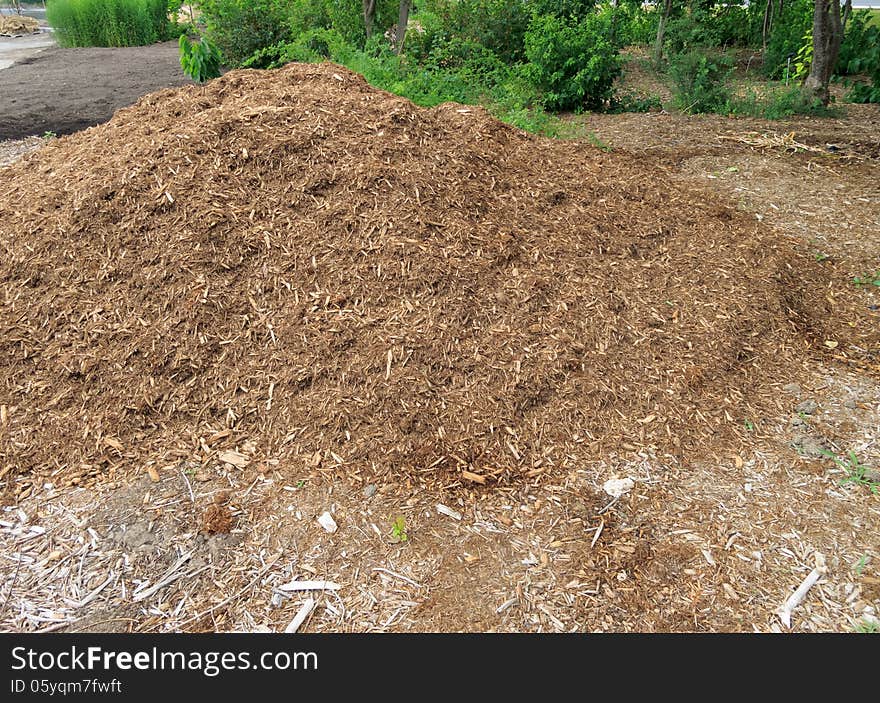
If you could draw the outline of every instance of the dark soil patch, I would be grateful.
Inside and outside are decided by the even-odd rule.
[[[130,105],[143,95],[164,87],[185,85],[190,82],[181,72],[176,41],[141,47],[47,49],[0,72],[0,140],[15,139],[51,132],[61,135],[71,133],[107,121],[117,109]]]

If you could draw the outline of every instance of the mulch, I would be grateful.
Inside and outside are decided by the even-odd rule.
[[[35,19],[30,17],[15,15],[5,16],[0,14],[0,36],[19,36],[41,32],[39,22]]]
[[[564,472],[611,451],[646,451],[682,461],[726,450],[741,440],[746,420],[781,409],[778,387],[798,377],[811,358],[876,350],[876,330],[817,262],[789,239],[703,192],[684,188],[650,159],[603,152],[584,143],[545,140],[504,125],[479,108],[448,104],[427,110],[367,85],[362,78],[338,66],[293,64],[273,72],[233,71],[207,85],[153,92],[103,125],[58,140],[0,172],[0,421],[0,477],[30,472],[62,482],[85,483],[129,472],[161,472],[190,461],[319,469],[356,479],[418,480],[446,486],[491,484]]]

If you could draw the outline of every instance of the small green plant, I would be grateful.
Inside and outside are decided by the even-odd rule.
[[[404,542],[408,540],[407,530],[406,529],[405,518],[402,516],[398,516],[392,524],[391,534],[398,542]]]
[[[197,41],[191,41],[187,34],[182,34],[179,39],[180,64],[184,74],[198,83],[202,83],[219,76],[222,57],[218,48],[203,36]]]
[[[744,419],[744,426],[746,430],[750,432],[754,431],[755,427],[753,423],[753,422],[748,419]]]
[[[855,626],[854,631],[861,634],[873,634],[880,633],[880,626],[874,621],[862,620]]]
[[[880,287],[880,270],[873,273],[867,273],[863,276],[857,276],[853,278],[854,285],[858,288],[869,286],[876,286]]]
[[[865,566],[867,565],[868,555],[864,553],[856,564],[853,569],[857,576],[861,576]]]
[[[842,485],[850,483],[861,486],[866,486],[873,494],[880,494],[880,485],[872,479],[869,473],[869,467],[861,463],[854,451],[849,451],[846,458],[842,459],[830,451],[824,450],[823,454],[831,459],[846,471],[847,475],[840,481]]]
[[[302,489],[305,485],[305,480],[299,480],[296,485],[297,490],[298,489]]]
[[[822,252],[816,252],[814,255],[815,260],[820,263],[825,261],[829,259],[829,255],[826,254]]]
[[[47,131],[43,133],[42,138],[43,139],[47,141],[57,138],[57,134],[53,131]]]
[[[793,78],[800,82],[808,76],[811,68],[813,57],[813,33],[811,28],[803,35],[803,42],[794,60],[794,69]]]
[[[604,152],[612,152],[612,147],[606,143],[593,132],[588,132],[587,138],[590,144]]]

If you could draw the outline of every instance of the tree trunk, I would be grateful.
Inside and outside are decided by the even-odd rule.
[[[362,0],[363,12],[366,34],[366,38],[368,39],[372,36],[373,24],[375,19],[376,5],[376,0]]]
[[[841,22],[842,28],[842,35],[845,34],[846,25],[852,13],[852,0],[846,0],[844,5],[842,9],[842,18]]]
[[[827,106],[830,101],[829,83],[837,62],[843,33],[840,4],[839,0],[815,0],[813,30],[813,56],[810,72],[804,84],[804,90],[812,98]]]
[[[654,61],[658,66],[663,57],[663,44],[666,24],[672,9],[672,0],[664,0],[664,4],[663,13],[659,21],[657,35],[654,50]]]
[[[772,27],[773,7],[773,0],[767,0],[762,27],[762,46],[763,54],[766,55],[767,48],[770,31]]]
[[[410,10],[412,4],[412,0],[400,0],[398,21],[395,36],[395,51],[399,56],[403,49],[407,28]]]

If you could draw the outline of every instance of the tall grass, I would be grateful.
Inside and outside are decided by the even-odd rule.
[[[61,46],[68,47],[102,46],[111,47],[145,45],[171,38],[172,30],[168,15],[168,0],[47,0],[47,21],[54,30],[56,39]]]

